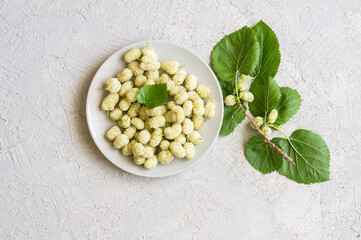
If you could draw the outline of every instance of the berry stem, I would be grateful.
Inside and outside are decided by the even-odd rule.
[[[250,77],[252,78],[245,79],[241,81],[242,83],[245,82],[255,79],[255,77]]]
[[[239,104],[241,104],[239,97],[238,90],[238,71],[236,71],[235,76],[235,85],[236,97]]]
[[[269,126],[280,132],[288,141],[289,139],[289,137],[281,130],[280,126],[275,126],[277,125],[270,124]]]
[[[144,103],[138,110],[138,114],[146,104]]]
[[[289,162],[293,165],[296,166],[296,165],[291,157],[290,157],[273,143],[273,142],[270,141],[260,129],[254,121],[245,110],[242,105],[243,104],[239,103],[238,104],[242,110],[245,115],[249,118],[252,123],[256,128],[256,129],[260,135],[264,138],[267,143],[272,149],[278,153]]]

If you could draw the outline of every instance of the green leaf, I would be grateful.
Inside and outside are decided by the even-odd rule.
[[[297,91],[288,87],[282,87],[280,88],[281,94],[279,104],[277,108],[278,112],[278,117],[275,123],[277,125],[281,125],[285,124],[288,120],[290,120],[293,115],[297,113],[300,108],[302,102],[301,97]]]
[[[165,84],[157,84],[153,85],[148,85],[141,87],[137,95],[137,101],[142,104],[145,104],[146,108],[151,109],[166,103],[167,99],[167,85]]]
[[[225,97],[229,95],[233,95],[235,92],[235,88],[234,83],[235,85],[234,81],[229,81],[227,82],[219,80],[219,83],[221,87],[223,97]]]
[[[279,43],[276,35],[270,27],[265,23],[261,19],[256,25],[251,28],[258,41],[260,45],[260,58],[259,63],[256,68],[256,75],[260,77],[266,77],[270,76],[274,77],[277,73],[281,58],[279,48]]]
[[[236,104],[232,106],[224,106],[224,115],[221,130],[220,132],[222,136],[227,136],[231,133],[233,132],[237,125],[243,121],[245,117],[245,115],[240,107]],[[243,106],[246,111],[247,109],[245,105],[244,104]]]
[[[299,129],[294,132],[290,137],[288,141],[282,138],[275,138],[271,140],[287,154],[287,155],[291,157],[296,164],[296,166],[294,166],[284,159],[282,166],[277,171],[288,178],[297,182],[306,184],[322,182],[329,180],[330,152],[324,140],[317,134],[307,130]]]
[[[269,173],[280,168],[282,164],[282,156],[276,152],[267,144],[265,140],[261,135],[257,134],[250,139],[247,144],[246,149],[246,157],[249,163],[256,169],[264,174]]]
[[[279,104],[279,100],[281,95],[280,89],[276,82],[271,76],[264,78],[258,78],[254,80],[250,88],[250,92],[254,93],[254,101],[249,103],[249,107],[250,111],[254,116],[258,116],[265,117],[270,110],[276,109]]]
[[[211,54],[213,67],[216,74],[219,80],[226,81],[235,81],[235,74],[237,71],[244,74],[249,75],[253,74],[254,70],[258,63],[260,51],[259,44],[253,34],[251,29],[246,26],[241,29],[226,36],[217,43],[213,49]]]

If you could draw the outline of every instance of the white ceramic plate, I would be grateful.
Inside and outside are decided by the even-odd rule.
[[[216,113],[215,117],[206,121],[202,130],[203,136],[203,142],[196,146],[196,154],[194,158],[190,160],[184,159],[175,159],[170,163],[166,165],[158,165],[155,169],[148,170],[140,167],[134,164],[131,156],[127,157],[122,155],[120,151],[114,148],[112,143],[105,138],[105,132],[116,123],[111,120],[106,118],[106,113],[101,110],[100,105],[102,100],[108,93],[104,90],[106,81],[110,78],[114,76],[127,66],[126,62],[123,59],[124,54],[132,48],[142,48],[146,46],[146,41],[130,45],[118,51],[109,57],[101,66],[95,75],[92,81],[88,91],[86,106],[86,113],[88,126],[93,139],[97,146],[106,158],[118,167],[130,173],[141,176],[150,177],[163,177],[176,174],[188,168],[201,159],[204,154],[211,148],[218,136],[222,122],[223,116],[223,99],[220,87],[216,77],[210,67],[198,56],[185,48],[166,41],[148,41],[149,46],[155,49],[158,56],[159,61],[170,60],[174,60],[178,61],[180,65],[187,65],[183,68],[187,73],[196,75],[198,79],[198,84],[202,83],[208,86],[212,91],[211,98],[216,102]]]

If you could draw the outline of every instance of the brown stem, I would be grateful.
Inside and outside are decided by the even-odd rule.
[[[260,135],[264,138],[269,146],[271,146],[272,149],[278,153],[284,158],[288,161],[295,166],[297,166],[296,165],[291,157],[290,157],[266,137],[262,130],[260,130],[260,129],[254,121],[248,114],[243,107],[241,103],[238,103],[238,104],[241,108],[245,115],[249,118],[252,123],[256,128],[256,129]]]

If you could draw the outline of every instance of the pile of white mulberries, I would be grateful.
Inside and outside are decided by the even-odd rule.
[[[203,141],[200,131],[203,127],[204,118],[212,118],[215,114],[215,103],[210,98],[212,92],[206,85],[198,84],[196,75],[190,75],[179,66],[178,62],[171,60],[164,61],[160,63],[154,49],[147,46],[142,49],[134,48],[125,54],[124,59],[129,65],[114,78],[110,78],[106,83],[106,89],[110,93],[102,100],[101,109],[108,112],[111,120],[116,121],[117,125],[110,128],[105,135],[108,140],[112,141],[115,148],[120,149],[124,156],[132,155],[135,163],[149,169],[156,167],[158,163],[169,164],[175,157],[191,159],[195,156],[195,146]],[[168,103],[148,110],[137,101],[137,95],[140,88],[146,85],[161,84],[166,83],[169,99]]]

